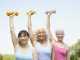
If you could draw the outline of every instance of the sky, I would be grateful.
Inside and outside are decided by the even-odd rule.
[[[80,23],[80,0],[0,0],[0,37],[1,35],[0,39],[1,43],[0,41],[0,53],[3,54],[14,54],[14,51],[11,38],[9,27],[9,18],[10,17],[6,16],[6,11],[10,9],[11,9],[15,10],[19,12],[19,16],[14,17],[14,21],[16,36],[20,30],[25,29],[26,29],[26,24],[28,19],[28,15],[27,17],[26,12],[27,12],[31,9],[34,9],[32,10],[36,11],[36,13],[33,17],[32,15],[32,25],[33,31],[35,31],[37,27],[42,26],[46,27],[46,21],[47,23],[46,19],[47,20],[45,12],[49,10],[55,9],[56,10],[56,14],[51,16],[51,31],[54,35],[54,31],[59,30],[57,29],[63,30],[65,31],[65,35],[64,40],[65,43],[70,46],[77,42],[78,39],[80,39],[80,27],[79,29]]]

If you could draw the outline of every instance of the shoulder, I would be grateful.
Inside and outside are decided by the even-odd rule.
[[[53,41],[51,44],[52,46],[56,46],[58,44],[57,41]]]
[[[65,43],[64,42],[64,46],[67,50],[68,52],[70,50],[69,46]]]
[[[19,44],[17,44],[14,49],[20,48]]]
[[[34,47],[32,47],[32,53],[35,54],[36,52],[36,48]]]
[[[35,48],[39,48],[40,47],[40,43],[38,42],[36,42],[35,47]]]

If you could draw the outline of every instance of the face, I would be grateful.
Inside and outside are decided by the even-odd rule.
[[[38,34],[38,39],[39,37],[40,41],[45,41],[46,39],[46,32],[44,30],[40,30]]]
[[[24,34],[21,34],[20,38],[19,36],[19,44],[23,46],[24,46],[28,43],[29,37],[28,36],[24,36]]]
[[[62,31],[58,31],[57,33],[56,31],[56,36],[59,42],[60,40],[62,43],[64,36],[64,32]]]

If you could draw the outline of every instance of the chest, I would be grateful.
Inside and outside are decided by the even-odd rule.
[[[37,53],[49,54],[51,54],[51,46],[47,45],[46,46],[38,45],[38,47],[36,47]]]
[[[16,57],[19,58],[32,59],[32,50],[33,49],[29,48],[23,52],[24,51],[19,48],[16,48],[15,53]]]

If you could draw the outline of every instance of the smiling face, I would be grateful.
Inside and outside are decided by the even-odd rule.
[[[28,32],[24,31],[21,31],[18,36],[19,40],[19,45],[22,46],[26,46],[28,44],[29,36]]]
[[[40,29],[38,32],[37,36],[39,41],[44,42],[42,41],[46,41],[46,33],[44,29]]]
[[[56,31],[56,36],[58,40],[58,41],[63,42],[64,35],[64,31]]]

